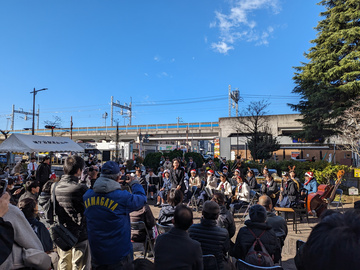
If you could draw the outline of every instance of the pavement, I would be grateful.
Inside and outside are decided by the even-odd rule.
[[[285,241],[284,246],[282,250],[282,265],[283,269],[290,270],[297,270],[294,262],[294,258],[296,254],[296,241],[299,240],[306,241],[313,227],[319,222],[319,218],[311,217],[309,215],[309,225],[304,218],[298,225],[298,229],[297,233],[293,230],[292,221],[291,217],[288,221],[288,235]],[[237,234],[240,228],[244,226],[244,220],[242,219],[242,215],[236,214],[235,216],[236,232],[231,241],[235,242]],[[153,205],[157,202],[149,199],[148,202],[155,218],[159,216],[160,208]],[[201,212],[194,211],[194,223],[199,223],[201,216]],[[353,203],[349,201],[343,204],[344,210],[348,209],[353,208]],[[336,209],[336,207],[331,207],[331,209]],[[340,207],[338,211],[342,210]]]

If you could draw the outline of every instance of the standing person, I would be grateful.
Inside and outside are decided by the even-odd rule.
[[[180,162],[177,158],[173,159],[173,166],[170,171],[170,179],[172,184],[172,188],[175,188],[181,190],[184,194],[184,192],[186,188],[184,180],[185,175],[184,171],[180,166]]]
[[[29,176],[30,175],[34,174],[31,172],[34,172],[35,173],[38,167],[38,164],[36,163],[36,159],[35,157],[31,157],[31,161],[28,165],[27,167],[28,171]]]
[[[144,190],[139,181],[132,178],[126,181],[131,188],[132,194],[125,190],[121,190],[121,186],[118,181],[120,180],[120,173],[119,166],[114,161],[108,161],[102,167],[101,175],[96,181],[92,190],[88,190],[83,197],[86,209],[85,214],[87,221],[87,226],[91,251],[92,270],[105,269],[115,269],[119,270],[124,269],[125,265],[133,260],[133,250],[131,242],[130,212],[141,209],[146,204],[146,196]]]
[[[196,170],[197,166],[195,162],[193,161],[193,157],[189,157],[189,161],[186,167],[186,171],[189,176],[191,174],[189,173],[193,170]]]
[[[199,242],[191,239],[188,234],[187,231],[193,223],[193,213],[187,206],[179,204],[175,209],[173,221],[174,227],[167,233],[157,236],[155,247],[155,268],[158,270],[174,270],[178,269],[189,270],[203,270],[203,262],[201,246]]]
[[[78,156],[68,156],[65,160],[63,169],[65,174],[61,178],[54,188],[52,188],[52,193],[55,192],[55,212],[58,217],[59,223],[65,226],[72,234],[78,238],[78,242],[73,248],[68,251],[64,251],[57,247],[57,249],[59,256],[58,270],[86,269],[90,269],[90,253],[86,225],[86,221],[84,215],[85,206],[82,197],[88,189],[85,184],[79,184],[78,182],[85,164],[82,158]]]
[[[171,170],[172,166],[172,164],[169,157],[166,157],[166,159],[163,166],[165,170],[167,170],[165,169]]]
[[[40,190],[42,190],[43,185],[49,180],[51,173],[50,156],[45,156],[40,164],[37,169],[36,174],[36,180],[39,181],[40,186]]]

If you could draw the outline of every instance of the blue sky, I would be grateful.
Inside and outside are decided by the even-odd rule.
[[[110,96],[122,103],[133,102],[133,124],[151,124],[176,123],[178,116],[185,122],[213,122],[228,115],[228,84],[234,89],[239,89],[244,101],[239,103],[240,110],[252,101],[264,99],[270,103],[268,110],[269,114],[293,113],[286,103],[297,102],[298,98],[292,94],[294,66],[305,60],[302,54],[310,48],[310,42],[316,35],[314,28],[320,19],[319,14],[324,8],[315,4],[319,1],[287,0],[243,0],[151,1],[89,0],[27,1],[5,0],[0,2],[0,89],[2,99],[0,113],[0,129],[10,129],[10,123],[8,119],[14,103],[16,109],[32,110],[32,89],[49,88],[36,96],[36,106],[40,104],[40,127],[44,127],[44,121],[53,120],[56,115],[61,118],[63,127],[68,127],[71,115],[75,126],[98,126],[106,124],[102,116],[106,112],[110,115]],[[15,130],[31,126],[31,120],[26,121],[18,114],[15,119]],[[122,125],[125,119],[117,112],[115,116]]]

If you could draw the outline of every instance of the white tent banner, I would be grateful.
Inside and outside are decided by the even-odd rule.
[[[0,152],[20,152],[24,153],[41,152],[84,152],[83,148],[69,138],[63,137],[54,137],[31,135],[27,135],[14,133],[2,143],[0,145]]]

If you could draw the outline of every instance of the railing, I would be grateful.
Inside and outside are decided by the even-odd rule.
[[[119,130],[128,132],[129,131],[133,131],[139,133],[140,130],[146,132],[150,131],[173,130],[196,129],[200,130],[203,128],[209,128],[212,130],[215,128],[219,128],[219,122],[200,122],[198,123],[191,123],[169,124],[161,124],[147,125],[125,126],[119,126]],[[116,126],[106,126],[101,127],[83,127],[73,128],[73,135],[77,133],[81,134],[85,133],[86,134],[92,133],[107,132],[116,131]],[[36,129],[35,132],[36,135],[46,135],[51,134],[51,129]],[[64,135],[70,134],[70,129],[55,129],[53,133],[64,133]],[[10,132],[13,133],[31,134],[31,130],[15,130]]]

